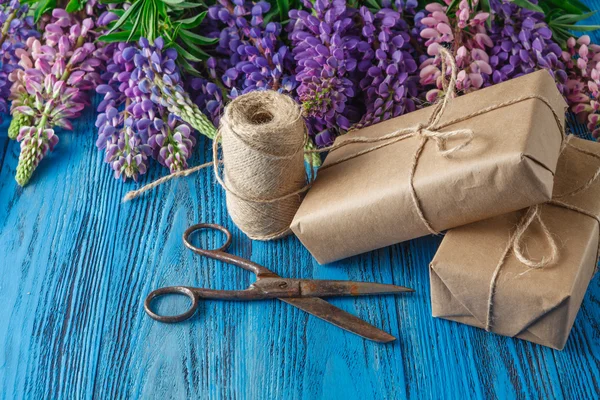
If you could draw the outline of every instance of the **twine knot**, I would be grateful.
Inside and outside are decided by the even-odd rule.
[[[468,146],[472,141],[474,137],[474,132],[470,129],[459,129],[445,132],[423,126],[421,123],[416,128],[417,135],[429,139],[433,139],[436,143],[439,154],[445,157],[450,157],[457,152]],[[453,147],[448,148],[447,145],[449,139],[463,139]]]
[[[522,264],[531,269],[540,269],[554,265],[558,261],[559,255],[559,249],[551,233],[545,224],[541,216],[540,206],[536,205],[528,208],[526,212],[520,220],[509,240],[495,269],[491,279],[488,296],[488,303],[485,330],[490,332],[493,321],[493,299],[497,284],[498,276],[508,257],[511,251]],[[532,258],[525,255],[523,249],[523,243],[524,235],[532,225],[536,220],[542,231],[543,236],[550,248],[549,253],[537,261]],[[600,216],[593,214],[588,211],[556,199],[560,199],[576,195],[590,188],[592,184],[597,181],[600,176],[600,168],[598,168],[592,177],[583,184],[572,190],[566,193],[560,194],[555,194],[548,204],[577,212],[595,219],[600,225]],[[568,147],[582,154],[590,156],[600,160],[600,157],[596,154],[579,148],[569,143],[572,137],[570,134],[563,143],[561,153]],[[597,254],[597,262],[600,257],[600,242]]]

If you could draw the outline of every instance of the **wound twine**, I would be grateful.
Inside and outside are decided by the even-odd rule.
[[[304,163],[305,125],[298,105],[290,97],[271,91],[246,93],[232,101],[226,109],[219,132],[213,144],[213,158],[218,159],[218,141],[222,138],[222,178],[218,164],[214,164],[216,180],[226,189],[226,200],[229,213],[235,224],[252,239],[269,240],[289,234],[289,226],[301,202],[300,194],[306,186],[307,181]]]
[[[498,276],[512,250],[516,258],[523,264],[529,268],[534,269],[538,269],[550,266],[557,262],[559,255],[558,247],[551,233],[541,217],[539,204],[528,208],[526,212],[517,225],[513,234],[511,235],[491,278],[488,295],[487,310],[485,330],[490,332],[493,321],[493,298],[497,285]],[[537,221],[542,230],[543,235],[550,247],[550,254],[537,261],[525,256],[522,249],[523,236],[535,220]],[[552,200],[546,203],[552,205],[577,212],[595,219],[600,225],[600,216],[591,213],[586,210],[580,208],[554,199],[569,197],[573,196],[586,190],[600,177],[600,168],[598,168],[592,177],[583,184],[571,191],[562,194],[554,195]],[[570,143],[571,135],[569,135],[564,142],[563,151],[567,146],[578,152],[595,158],[600,160],[600,157],[596,154],[574,146]],[[600,242],[596,259],[600,259]]]
[[[295,162],[301,159],[302,150],[296,150],[298,125],[302,126],[302,144],[308,139],[299,106],[286,96],[274,94],[270,91],[256,91],[237,98],[227,107],[218,133],[213,144],[213,161],[190,169],[173,173],[127,194],[123,201],[129,201],[171,179],[187,175],[214,164],[216,179],[226,191],[228,206],[233,205],[236,216],[232,218],[240,228],[252,238],[266,240],[278,238],[289,232],[289,224],[301,201],[301,194],[309,189],[313,181],[312,177],[306,182],[304,174],[302,187],[298,187],[300,164],[304,173],[303,164]],[[448,104],[455,95],[457,68],[454,58],[447,49],[439,47],[444,72],[448,61],[451,74],[449,81],[443,80],[445,93],[441,100],[433,106],[427,125],[422,124],[397,130],[377,138],[357,136],[338,140],[331,146],[303,152],[310,154],[336,151],[350,144],[376,144],[369,147],[342,157],[321,167],[321,171],[368,153],[412,137],[419,137],[419,143],[414,153],[408,183],[414,207],[420,219],[431,234],[439,234],[426,217],[414,187],[414,179],[420,157],[428,141],[434,140],[440,155],[449,158],[470,144],[474,136],[472,129],[460,129],[442,132],[441,129],[493,111],[532,99],[540,100],[551,110],[560,130],[564,133],[564,127],[559,115],[548,100],[542,96],[531,94],[493,105],[443,123],[441,119]],[[264,121],[266,126],[261,123],[252,124],[255,134],[239,133],[244,129],[238,122],[232,125],[228,121],[228,112],[235,102],[241,108],[234,114],[243,121],[259,116],[258,121]],[[234,144],[234,149],[228,153],[233,156],[222,160],[225,179],[220,179],[217,152],[221,135],[223,136],[223,152],[227,153],[225,141]],[[283,139],[290,147],[288,152],[282,150],[276,142]],[[250,235],[245,229],[250,230],[251,223],[246,223],[246,217],[259,227]],[[294,129],[294,134],[281,130],[276,133],[271,131],[276,126],[281,129]],[[448,139],[460,139],[453,147],[447,148]],[[270,141],[260,137],[261,133],[276,138]],[[226,171],[239,169],[241,176]],[[251,99],[253,106],[241,104]],[[233,154],[249,159],[234,159]],[[230,201],[230,194],[240,201]],[[283,221],[288,221],[288,225],[284,230]],[[234,140],[226,139],[224,135],[230,135]],[[250,112],[246,116],[239,112]],[[241,181],[242,174],[247,181]],[[268,113],[272,120],[265,117]],[[234,180],[230,185],[227,180]],[[279,147],[274,151],[272,146]],[[269,193],[267,189],[275,190]]]

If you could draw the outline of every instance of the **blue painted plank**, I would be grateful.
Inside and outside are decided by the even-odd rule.
[[[286,399],[341,398],[450,398],[581,399],[596,398],[600,389],[600,278],[593,279],[565,350],[561,352],[430,317],[428,265],[441,239],[426,237],[325,266],[318,266],[295,237],[267,243],[250,241],[233,226],[226,213],[224,195],[208,171],[168,184],[139,200],[124,204],[119,199],[137,184],[116,182],[95,146],[94,114],[89,112],[76,122],[74,133],[61,132],[58,149],[44,160],[29,186],[20,190],[13,179],[19,153],[18,144],[6,139],[5,124],[0,127],[0,329],[0,397],[5,398],[261,398]],[[335,304],[398,336],[398,340],[390,345],[373,344],[277,301],[247,303],[205,302],[192,320],[176,325],[159,324],[144,315],[143,298],[154,288],[177,283],[227,289],[243,288],[252,280],[247,272],[203,259],[182,248],[181,235],[187,226],[198,221],[219,222],[231,228],[235,236],[232,251],[289,277],[368,280],[405,285],[417,290],[408,296],[331,300]],[[210,159],[209,143],[201,140],[194,164]],[[145,179],[145,183],[166,174],[165,168],[154,165]],[[600,0],[587,2],[598,9]],[[163,305],[176,307],[175,300]]]

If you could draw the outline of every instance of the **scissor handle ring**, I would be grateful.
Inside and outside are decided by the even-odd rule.
[[[171,323],[180,322],[190,318],[195,313],[198,306],[198,298],[190,288],[182,286],[173,286],[169,287],[164,287],[153,291],[145,298],[144,306],[146,313],[152,318],[160,322]],[[191,301],[191,306],[187,311],[181,314],[172,316],[162,316],[155,313],[151,307],[151,303],[155,298],[170,294],[182,294],[188,297]]]
[[[224,252],[230,245],[232,240],[232,236],[229,230],[223,226],[216,224],[201,223],[191,226],[184,232],[183,237],[184,245],[191,250],[199,254],[213,253],[218,252]],[[215,249],[204,249],[196,247],[190,243],[188,239],[191,234],[197,231],[202,229],[213,230],[218,230],[226,235],[226,240],[224,244],[220,247]]]

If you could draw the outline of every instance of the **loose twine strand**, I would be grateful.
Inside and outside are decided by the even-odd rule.
[[[515,231],[510,237],[507,244],[493,273],[489,287],[486,320],[485,327],[486,331],[490,331],[493,323],[493,307],[494,303],[493,298],[497,287],[497,283],[500,272],[512,250],[517,259],[523,264],[532,269],[539,269],[553,265],[557,262],[559,255],[558,247],[551,233],[541,217],[540,208],[539,204],[528,208],[526,212],[516,226]],[[534,222],[537,221],[550,248],[548,256],[544,256],[538,261],[524,255],[522,248],[524,235]],[[554,195],[552,200],[546,203],[552,205],[577,212],[590,217],[596,220],[600,225],[600,216],[593,214],[588,211],[556,199],[560,199],[574,196],[590,188],[600,176],[600,166],[591,178],[581,185],[574,189],[565,193]],[[596,154],[571,144],[570,141],[573,136],[569,135],[563,143],[561,154],[567,146],[578,152],[600,160],[600,156]],[[600,259],[600,242],[599,244],[596,260]]]

